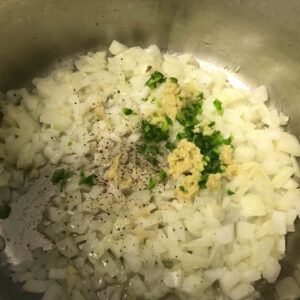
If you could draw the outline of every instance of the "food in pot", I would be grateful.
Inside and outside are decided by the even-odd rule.
[[[7,92],[1,104],[2,119],[1,134],[1,163],[0,186],[18,189],[27,181],[40,176],[40,170],[46,166],[52,166],[47,181],[55,188],[55,195],[49,200],[39,227],[40,232],[52,242],[52,249],[37,249],[33,251],[33,260],[14,268],[13,280],[22,282],[24,291],[44,294],[42,299],[126,299],[159,299],[175,293],[179,299],[217,299],[219,293],[231,299],[254,299],[258,294],[253,284],[261,278],[272,284],[280,272],[280,262],[285,252],[285,234],[294,230],[294,222],[300,211],[299,190],[297,179],[300,175],[296,157],[300,155],[299,141],[284,129],[289,119],[267,103],[268,94],[264,85],[254,89],[243,89],[232,86],[222,71],[205,69],[192,55],[162,54],[157,46],[128,48],[115,40],[107,52],[88,53],[58,66],[46,77],[33,79],[33,90],[21,89]],[[1,203],[0,218],[9,218],[10,208],[9,203]]]

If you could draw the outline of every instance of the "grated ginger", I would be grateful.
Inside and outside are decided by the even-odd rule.
[[[203,161],[203,157],[198,147],[194,144],[183,139],[178,144],[175,150],[168,155],[169,171],[170,175],[172,175],[174,179],[179,179],[180,176],[184,176],[183,183],[176,188],[176,194],[181,198],[190,199],[194,197],[199,190],[198,182],[199,182],[201,176],[200,174],[204,168]],[[185,175],[185,173],[189,173],[189,175]],[[182,186],[182,189],[179,187]]]
[[[190,199],[194,198],[196,194],[197,194],[199,190],[199,186],[198,183],[201,177],[200,173],[199,172],[195,172],[195,173],[185,176],[185,177],[182,184],[181,185],[176,187],[176,193],[179,198]],[[184,187],[183,188],[183,190],[180,189],[180,186]]]
[[[193,131],[195,132],[193,133],[198,133],[202,132],[204,136],[212,135],[214,131],[214,129],[210,126],[209,126],[211,123],[212,122],[207,119],[203,119],[198,125],[196,125]]]
[[[200,173],[204,168],[203,161],[203,157],[201,153],[199,148],[193,143],[189,142],[185,139],[182,139],[178,144],[176,148],[173,152],[168,155],[169,171],[170,175],[171,175],[176,179],[181,175],[187,172],[192,173]]]
[[[233,164],[233,150],[231,146],[227,145],[223,145],[221,149],[220,155],[220,159],[224,165],[229,165]]]
[[[179,99],[180,89],[177,84],[173,83],[169,80],[167,80],[163,94],[161,100],[161,107],[162,111],[168,115],[171,119],[175,119],[177,113],[181,110],[183,106],[183,102]]]
[[[207,184],[206,182],[206,187],[210,190],[219,189],[221,186],[221,174],[219,173],[215,173],[217,174],[210,174],[208,177]]]

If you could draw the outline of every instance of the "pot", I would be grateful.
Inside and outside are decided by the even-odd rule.
[[[50,0],[46,1],[34,0],[0,0],[0,91],[25,86],[32,77],[44,73],[57,60],[75,53],[97,48],[105,49],[114,38],[129,46],[157,44],[163,51],[186,52],[194,54],[201,59],[212,64],[232,71],[236,77],[251,86],[262,84],[267,85],[272,103],[290,117],[290,131],[299,137],[300,129],[300,2],[296,0],[283,1],[279,0],[262,1],[258,0],[247,1],[243,0],[163,0],[123,0]],[[29,249],[41,244],[45,241],[37,234],[35,227],[42,213],[43,202],[38,195],[45,182],[36,182],[31,193],[16,197],[13,205],[14,215],[6,221],[0,221],[0,232],[6,239],[6,249],[1,253],[0,290],[0,300],[23,299],[40,299],[40,297],[22,292],[19,286],[14,284],[9,280],[6,262],[17,263],[29,255]],[[281,279],[293,272],[299,259],[296,248],[299,243],[300,227],[296,225],[296,232],[289,236],[286,256],[282,261]],[[274,286],[260,282],[256,285],[261,291],[263,299],[276,299]]]

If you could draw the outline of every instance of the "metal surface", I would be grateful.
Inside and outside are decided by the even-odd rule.
[[[234,71],[239,69],[238,77],[251,85],[264,84],[268,87],[273,103],[291,117],[291,131],[299,137],[300,133],[300,101],[300,0],[283,1],[279,0],[184,0],[87,0],[83,1],[77,0],[0,0],[0,90],[4,91],[8,89],[22,86],[35,75],[47,69],[53,61],[76,52],[96,47],[105,48],[114,38],[130,46],[135,45],[145,46],[156,43],[162,50],[193,53],[203,60]],[[14,205],[13,214],[7,222],[0,223],[1,230],[12,235],[11,240],[19,239],[18,243],[7,240],[6,252],[16,262],[28,254],[28,246],[33,247],[41,241],[31,237],[32,231],[41,214],[43,200],[50,191],[44,188],[42,183],[36,183],[34,190],[18,199]],[[0,300],[15,299],[35,299],[34,296],[21,293],[18,287],[10,283],[4,271],[0,275]],[[290,239],[291,247],[284,262],[281,276],[285,276],[298,259],[296,253],[299,229]],[[272,299],[271,285],[263,299]]]

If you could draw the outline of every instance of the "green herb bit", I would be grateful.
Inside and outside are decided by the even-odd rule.
[[[195,96],[195,102],[203,101],[204,99],[204,93],[202,92],[198,92]]]
[[[202,113],[202,99],[194,103],[188,105],[184,107],[181,111],[177,113],[176,118],[176,119],[179,123],[185,127],[189,126],[193,126],[197,124],[198,122],[197,118],[196,120],[197,115]]]
[[[178,79],[174,77],[170,77],[170,81],[173,83],[178,85]]]
[[[143,120],[142,123],[142,127],[143,137],[146,142],[158,142],[163,141],[168,139],[168,135],[169,127],[167,122],[162,125],[164,126],[160,127],[158,126],[150,123],[149,121]]]
[[[63,168],[56,170],[52,176],[51,180],[53,184],[56,184],[61,183],[62,188],[65,183],[66,183],[67,179],[71,177],[72,173],[69,171]]]
[[[152,89],[156,88],[157,87],[159,83],[163,83],[166,79],[163,74],[157,71],[156,71],[152,73],[150,78],[146,83],[145,85]]]
[[[165,146],[168,150],[173,151],[176,147],[176,145],[174,143],[168,142],[165,144]]]
[[[136,113],[130,108],[125,107],[123,108],[122,109],[123,112],[126,116],[131,115],[136,115]]]
[[[83,184],[88,185],[90,186],[95,185],[95,177],[97,177],[93,174],[88,176],[85,176],[85,174],[83,170],[81,170],[80,173],[80,178],[81,176],[80,180],[78,184],[81,185]]]
[[[187,192],[185,188],[183,187],[185,186],[180,185],[179,188],[179,190],[185,193]]]
[[[194,126],[189,126],[185,128],[183,132],[178,133],[176,137],[177,140],[186,139],[191,142],[194,142],[195,134],[193,131]]]
[[[173,125],[173,122],[171,118],[166,114],[165,113],[165,118],[166,122],[170,125]]]
[[[228,145],[232,146],[233,137],[231,136],[226,139],[223,139],[223,143],[226,145]]]
[[[208,126],[212,128],[215,126],[215,121],[211,121]]]
[[[161,127],[160,127],[162,132],[168,134],[169,128],[169,123],[168,125],[167,121],[163,123],[162,123]]]
[[[184,132],[180,132],[182,133],[178,133],[176,136],[176,139],[179,141],[185,138],[185,133]]]
[[[211,160],[209,156],[204,156],[204,161],[205,161],[209,163]]]
[[[224,139],[222,135],[219,131],[215,131],[211,136],[203,136],[200,132],[199,134],[195,134],[192,140],[196,146],[200,149],[202,154],[204,155],[205,165],[204,170],[202,173],[202,178],[199,184],[200,187],[203,188],[205,187],[209,174],[213,174],[225,172],[221,162],[219,155],[220,150],[223,143]]]
[[[209,158],[210,158],[209,162],[207,162],[207,164],[204,169],[204,171],[210,174],[222,173],[225,170],[223,170],[221,162],[219,158],[219,155],[213,152],[209,154]]]
[[[158,162],[156,156],[160,153],[159,150],[158,146],[151,144],[143,144],[137,146],[137,152],[140,154],[144,155],[147,161],[151,163],[152,165],[156,165]]]
[[[189,131],[185,131],[185,135],[191,140],[195,143],[195,144],[201,151],[204,155],[212,153],[212,152],[219,153],[220,148],[224,143],[224,139],[220,131],[214,131],[212,135],[208,136],[204,136],[203,134],[199,133],[192,135]]]
[[[7,219],[9,216],[11,212],[11,207],[9,205],[2,203],[4,204],[0,204],[0,219]]]
[[[227,195],[229,195],[230,196],[235,194],[235,192],[233,192],[233,191],[229,189],[228,191],[227,189]]]
[[[217,111],[220,115],[223,115],[224,112],[222,106],[222,102],[217,99],[215,101],[214,99],[214,103],[213,101],[215,107]]]
[[[157,184],[155,179],[154,179],[152,176],[149,180],[147,187],[148,190],[151,190],[155,188],[156,184]]]
[[[165,170],[161,169],[160,168],[159,177],[160,182],[162,182],[166,181],[167,177],[167,174]]]
[[[202,174],[201,180],[198,182],[199,187],[202,189],[206,188],[206,184],[208,180],[209,174],[204,171]]]

